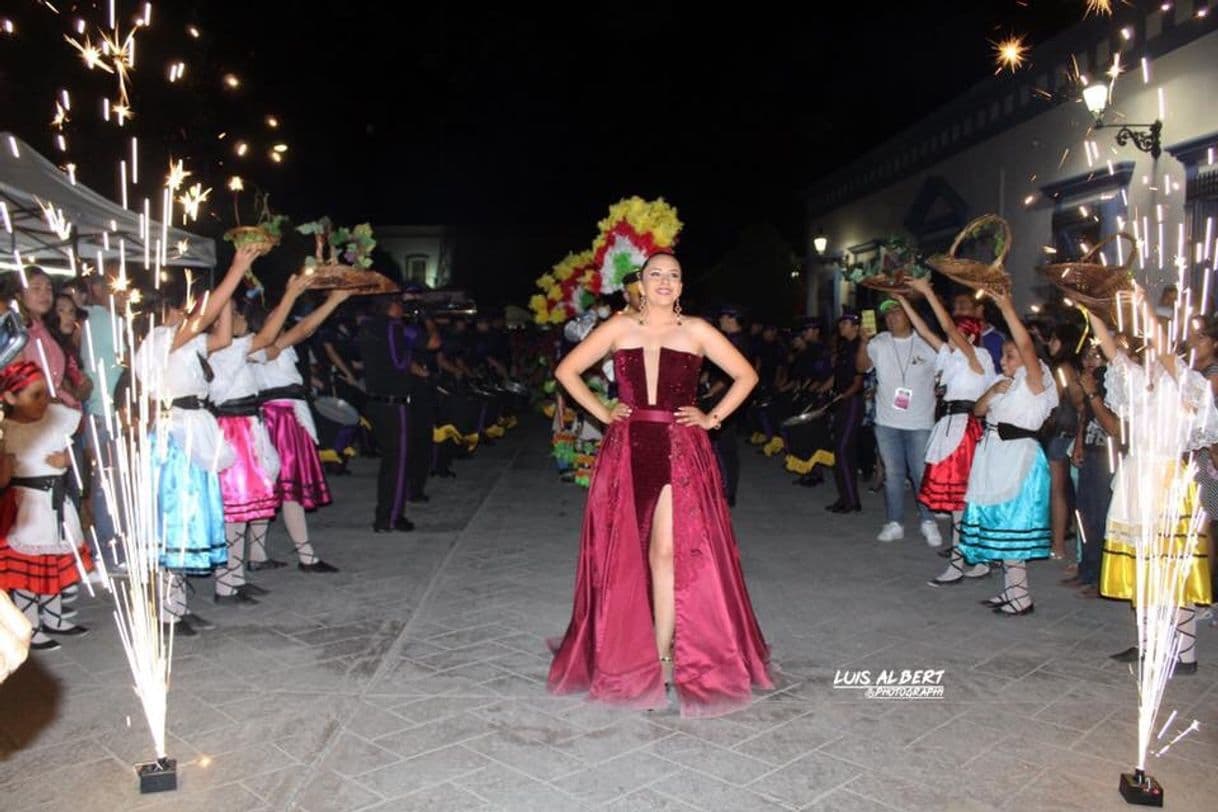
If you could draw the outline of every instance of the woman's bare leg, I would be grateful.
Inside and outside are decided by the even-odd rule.
[[[1066,557],[1066,547],[1065,540],[1067,528],[1069,509],[1068,482],[1069,473],[1067,461],[1050,461],[1051,485],[1051,515],[1052,545],[1051,550],[1055,558],[1062,559]]]
[[[655,635],[658,654],[661,660],[665,682],[671,682],[673,665],[671,660],[675,628],[675,605],[674,582],[672,490],[670,485],[665,485],[661,491],[654,510],[649,551],[649,561],[651,574]]]

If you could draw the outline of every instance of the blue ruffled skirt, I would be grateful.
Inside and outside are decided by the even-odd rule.
[[[169,438],[163,449],[158,436],[154,441],[155,451],[153,464],[157,466],[157,499],[158,527],[161,544],[161,566],[192,575],[206,575],[227,562],[227,545],[224,526],[223,502],[217,474],[209,471],[191,460],[173,438]]]
[[[958,549],[968,562],[1037,559],[1049,557],[1052,539],[1050,516],[1050,472],[1044,452],[1038,448],[1033,462],[1016,496],[1007,502],[985,505],[967,503],[960,523]]]

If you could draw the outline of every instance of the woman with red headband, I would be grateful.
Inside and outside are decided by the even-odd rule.
[[[960,583],[963,579],[988,576],[990,572],[988,564],[978,563],[968,568],[955,546],[975,451],[983,432],[981,421],[973,413],[975,402],[983,395],[995,378],[993,362],[988,352],[978,352],[984,323],[973,317],[952,317],[933,291],[929,278],[916,278],[911,281],[911,289],[925,296],[947,338],[945,342],[932,332],[904,297],[897,297],[918,333],[937,350],[935,370],[945,391],[943,398],[943,413],[932,429],[925,455],[926,465],[917,499],[934,513],[950,513],[952,517],[952,544],[948,568],[927,583],[935,587]]]
[[[18,360],[0,371],[0,385],[5,413],[3,451],[0,455],[0,487],[6,488],[0,503],[0,587],[12,590],[14,602],[35,629],[30,648],[45,651],[60,648],[56,636],[81,636],[88,630],[69,621],[74,611],[64,609],[60,592],[79,581],[83,571],[93,568],[75,508],[66,495],[66,482],[70,465],[68,442],[80,420],[80,412],[50,400],[47,384],[39,364]]]

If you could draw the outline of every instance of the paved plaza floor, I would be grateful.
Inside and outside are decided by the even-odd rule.
[[[414,534],[372,534],[375,462],[357,460],[351,476],[332,479],[337,503],[310,516],[314,544],[342,573],[308,576],[291,567],[252,576],[272,592],[251,608],[216,608],[209,581],[195,581],[194,609],[219,628],[177,641],[169,705],[169,752],[179,761],[179,791],[140,797],[131,764],[149,759],[151,746],[106,599],[81,596],[79,618],[93,633],[33,658],[0,688],[0,808],[7,810],[358,810],[1051,810],[1119,810],[1118,774],[1130,767],[1136,743],[1135,686],[1129,669],[1106,655],[1132,644],[1132,615],[1124,604],[1082,599],[1058,583],[1060,566],[1044,561],[1030,566],[1037,611],[1024,618],[1000,618],[977,604],[999,589],[995,579],[935,590],[924,584],[943,565],[908,521],[905,541],[881,545],[882,497],[868,492],[862,514],[826,514],[830,486],[794,488],[778,463],[747,450],[736,522],[749,587],[781,684],[739,713],[713,720],[685,720],[670,712],[629,712],[546,694],[547,637],[561,634],[568,620],[584,490],[558,481],[541,421],[527,420],[507,438],[458,464],[458,478],[430,483],[432,502],[412,508]],[[1199,673],[1171,681],[1160,720],[1178,712],[1164,739],[1196,718],[1201,728],[1149,765],[1166,788],[1167,810],[1218,810],[1218,628],[1201,625]],[[838,671],[941,669],[942,699],[884,699],[832,686]],[[271,535],[277,557],[289,558],[287,538],[278,524]]]

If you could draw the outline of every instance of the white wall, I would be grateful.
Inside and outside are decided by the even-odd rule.
[[[1218,119],[1213,102],[1218,83],[1218,32],[1213,32],[1150,62],[1150,84],[1144,84],[1139,64],[1133,60],[1116,83],[1106,122],[1148,123],[1159,117],[1158,87],[1163,89],[1166,114],[1163,123],[1163,154],[1156,162],[1130,144],[1122,148],[1114,144],[1115,128],[1095,131],[1089,136],[1099,148],[1099,159],[1088,166],[1084,144],[1092,119],[1082,102],[1063,104],[915,175],[833,211],[813,217],[808,233],[823,229],[829,240],[829,254],[877,238],[905,231],[902,224],[926,177],[941,175],[967,203],[970,217],[993,211],[1004,215],[1015,235],[1007,266],[1020,306],[1031,304],[1031,286],[1038,282],[1034,267],[1050,260],[1042,247],[1052,242],[1051,223],[1054,204],[1038,195],[1040,185],[1090,172],[1107,174],[1106,160],[1137,162],[1128,190],[1127,219],[1148,217],[1151,225],[1150,258],[1138,272],[1139,278],[1153,289],[1176,277],[1175,262],[1178,224],[1184,223],[1185,168],[1167,153],[1166,147],[1218,131]],[[1162,203],[1166,247],[1160,254],[1156,212]],[[1038,198],[1031,206],[1024,205],[1029,194]],[[1166,190],[1165,173],[1173,185]]]

